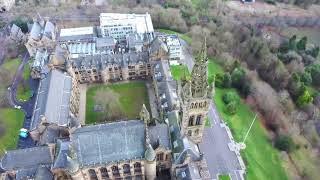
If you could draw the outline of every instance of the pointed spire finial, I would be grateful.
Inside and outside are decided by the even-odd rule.
[[[149,124],[150,122],[150,115],[144,103],[142,106],[142,108],[139,115],[141,120],[142,120],[146,123],[144,124]]]

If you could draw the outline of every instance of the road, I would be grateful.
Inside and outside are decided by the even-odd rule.
[[[24,112],[25,116],[23,127],[24,128],[28,129],[30,128],[31,118],[32,116],[35,99],[38,86],[38,81],[31,78],[29,80],[30,87],[32,92],[34,92],[34,94],[28,101],[24,102],[17,100],[16,96],[19,83],[21,83],[22,79],[22,75],[24,68],[24,67],[28,62],[29,58],[30,58],[28,53],[26,53],[23,57],[22,61],[18,68],[18,69],[14,77],[11,85],[8,89],[7,97],[11,106],[15,107],[20,106],[22,111]],[[35,144],[31,138],[30,136],[27,138],[21,138],[20,136],[18,143],[17,148],[26,148],[35,146]]]
[[[237,154],[229,149],[229,144],[233,144],[233,141],[228,135],[225,125],[219,115],[214,104],[212,103],[209,108],[208,117],[211,122],[212,127],[208,128],[205,128],[203,139],[202,143],[199,144],[200,151],[204,153],[205,160],[206,159],[211,177],[215,178],[220,174],[229,174],[233,180],[238,180],[243,179],[242,170]]]

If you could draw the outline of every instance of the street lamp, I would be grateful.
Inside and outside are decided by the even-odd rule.
[[[241,149],[245,149],[246,147],[245,142],[249,134],[249,132],[250,132],[253,125],[257,117],[257,114],[255,114],[255,116],[251,123],[249,128],[242,142],[239,143],[239,148]]]

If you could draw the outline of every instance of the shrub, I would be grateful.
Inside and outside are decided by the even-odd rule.
[[[222,86],[225,88],[230,88],[231,87],[231,83],[232,83],[230,72],[229,74],[228,72],[224,74],[223,79]]]
[[[234,115],[237,111],[237,104],[233,101],[234,102],[229,102],[231,103],[227,104],[226,109],[227,113],[231,115]]]
[[[240,99],[238,95],[239,94],[234,93],[236,92],[228,91],[230,92],[226,92],[223,96],[223,102],[228,105],[229,104],[233,102],[236,104],[238,104]]]
[[[290,137],[286,135],[278,135],[280,136],[276,137],[274,146],[278,149],[282,151],[291,152],[294,150],[295,145],[291,137]]]

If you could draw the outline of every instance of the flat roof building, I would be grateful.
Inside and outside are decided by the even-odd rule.
[[[103,36],[111,36],[116,39],[118,40],[123,39],[125,39],[128,34],[136,33],[142,35],[142,34],[146,36],[146,38],[150,38],[150,43],[154,37],[154,30],[150,14],[146,13],[147,14],[130,14],[110,13],[101,13],[100,16],[100,26],[101,32]]]

